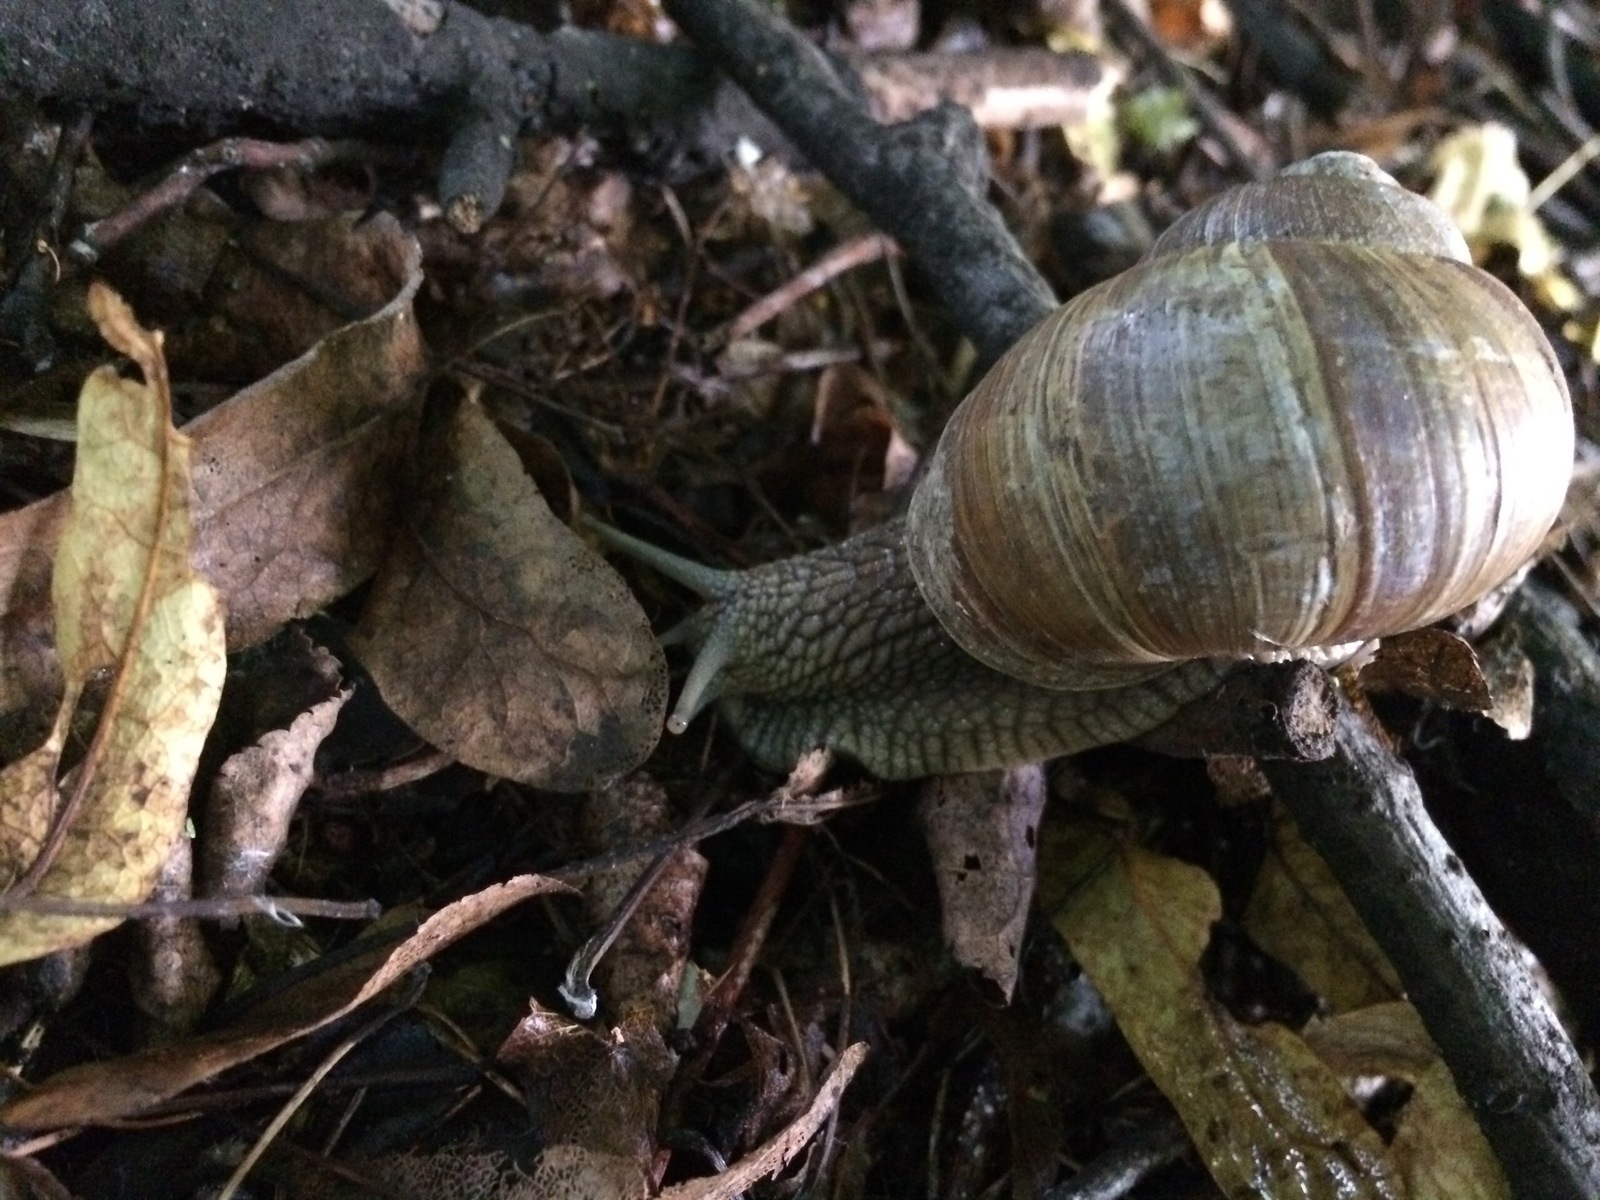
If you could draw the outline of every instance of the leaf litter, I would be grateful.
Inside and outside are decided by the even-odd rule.
[[[462,602],[430,648],[421,611],[390,603],[395,654],[424,648],[438,657],[387,694],[409,724],[491,773],[456,769],[376,793],[318,791],[353,763],[385,763],[384,711],[349,646],[347,621],[379,591],[340,601],[387,564],[395,512],[440,482],[410,471],[426,365],[414,302],[423,276],[414,242],[387,218],[262,226],[204,192],[188,210],[217,217],[184,262],[182,287],[228,327],[216,341],[185,337],[186,363],[229,363],[239,379],[276,369],[282,356],[311,352],[193,423],[197,462],[216,454],[197,486],[198,561],[227,596],[230,649],[257,643],[307,616],[349,674],[349,703],[312,695],[275,725],[213,746],[243,784],[225,802],[246,825],[263,802],[260,827],[236,832],[197,809],[201,851],[258,863],[227,886],[246,893],[311,877],[342,895],[456,896],[530,858],[596,853],[590,819],[614,800],[692,811],[706,793],[764,787],[737,774],[719,737],[666,747],[645,774],[616,781],[643,751],[627,736],[608,770],[554,738],[525,742],[515,702],[567,708],[582,750],[585,709],[568,668],[530,669],[521,651],[563,636],[531,600],[498,662],[478,677],[501,704],[449,694],[441,662],[488,640],[484,584],[549,551],[482,537],[469,503],[452,516],[482,560],[440,577]],[[785,187],[782,212],[738,185],[787,177],[776,156],[720,185],[650,181],[602,167],[592,142],[530,138],[505,218],[474,241],[419,221],[430,264],[425,309],[460,305],[472,328],[538,318],[538,332],[449,360],[461,374],[488,382],[481,403],[516,444],[530,405],[561,417],[533,422],[558,464],[555,488],[694,535],[703,557],[768,557],[896,508],[894,489],[914,462],[927,368],[959,378],[961,358],[918,296],[894,295],[877,266],[798,290],[806,262],[828,262],[822,239],[861,233],[822,211],[824,187]],[[870,1167],[950,1196],[972,1194],[1009,1171],[1015,1192],[1119,1148],[1118,1130],[1166,1110],[1127,1058],[1093,987],[1049,975],[1060,941],[1022,928],[1031,868],[1029,808],[988,813],[985,883],[944,900],[945,922],[1000,981],[1016,980],[1013,1045],[1003,1046],[987,994],[954,970],[927,929],[935,874],[959,876],[970,852],[951,834],[932,860],[903,824],[839,813],[812,843],[728,1027],[737,1032],[693,1095],[707,1106],[682,1124],[747,1150],[804,1101],[801,1093],[862,1029],[878,1046],[872,1108],[850,1128],[840,1193],[861,1195]],[[1267,845],[1246,871],[1225,839],[1171,853],[1171,826],[1216,818],[1203,797],[1162,806],[1163,818],[1117,849],[1089,894],[1109,912],[1061,914],[1136,1052],[1195,1027],[1233,1097],[1251,1097],[1274,1137],[1326,1173],[1369,1168],[1360,1188],[1417,1196],[1502,1194],[1432,1048],[1408,1033],[1415,1020],[1330,876],[1269,810],[1264,792],[1241,800]],[[738,830],[707,846],[620,937],[604,992],[626,1011],[590,1031],[549,1015],[543,1072],[571,1065],[574,1089],[604,1095],[620,1060],[652,1058],[636,1012],[670,1042],[723,961],[715,923],[774,850]],[[36,706],[62,684],[50,646],[49,562],[65,504],[47,503],[0,517],[0,698]],[[539,1161],[575,1195],[645,1186],[715,1192],[750,1183],[746,1174],[694,1185],[664,1183],[658,1132],[632,1102],[543,1127],[561,1138]],[[1204,959],[1220,918],[1305,983],[1321,1007],[1310,1025],[1245,1022],[1222,1005]],[[1425,700],[1481,704],[1483,688],[1516,726],[1526,677],[1511,652],[1504,677],[1418,646],[1397,669]],[[386,1157],[424,1164],[408,1180],[428,1194],[521,1169],[471,1137]],[[586,910],[547,899],[536,935],[519,930],[520,959],[562,958],[612,906],[623,879],[607,879]],[[996,172],[1031,248],[1047,241],[1034,185],[1038,143],[995,137]],[[715,334],[777,299],[752,387]],[[1215,183],[1206,152],[1186,157],[1145,196],[1174,210]],[[1178,1085],[1171,1095],[1198,1134],[1234,1120]],[[109,1089],[114,1098],[170,1070],[135,1055]],[[886,1131],[909,1115],[926,1152],[896,1160]],[[1157,981],[1170,1007],[1129,1000],[1118,971]],[[1248,1172],[1238,1145],[1198,1138],[1223,1171]],[[338,939],[317,928],[293,931],[294,953],[323,954]],[[1041,858],[1046,913],[1062,907],[1055,851]],[[667,821],[613,829],[615,840],[670,841]],[[602,785],[574,801],[505,780]],[[285,1002],[284,1027],[325,1006],[303,990]],[[1405,1100],[1392,1117],[1370,1102],[1374,1077]],[[434,312],[428,340],[448,349],[467,342]],[[56,767],[22,758],[12,769],[45,788]],[[652,611],[676,607],[676,598],[635,579]],[[549,994],[543,980],[515,978],[500,995]],[[131,938],[96,947],[103,978]],[[1181,1056],[1150,1071],[1162,1083],[1196,1065]],[[1044,1044],[1065,1026],[1071,1053],[1048,1062]],[[1174,1168],[1192,1194],[1211,1194],[1192,1168]],[[1108,942],[1113,932],[1146,946],[1151,960]],[[671,1170],[683,1174],[696,1151],[678,1143]],[[239,1062],[198,1042],[202,1064]],[[931,330],[937,355],[904,352]],[[825,1089],[814,1107],[826,1119],[839,1094]]]

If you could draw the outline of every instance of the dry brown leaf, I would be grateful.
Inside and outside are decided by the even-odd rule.
[[[1274,824],[1271,844],[1241,922],[1260,948],[1292,967],[1333,1013],[1348,1012],[1397,998],[1403,993],[1397,974],[1362,922],[1325,862],[1304,840],[1293,822],[1280,812]]]
[[[195,486],[198,523],[196,563],[228,598],[228,645],[235,650],[266,639],[287,621],[309,615],[371,576],[382,556],[403,483],[402,464],[415,419],[426,360],[411,306],[422,278],[417,242],[388,219],[371,224],[369,253],[386,264],[391,300],[372,316],[337,329],[303,355],[194,421],[188,430],[196,441]]]
[[[528,1173],[522,1172],[501,1148],[475,1143],[458,1144],[434,1153],[410,1152],[352,1166],[375,1181],[404,1194],[451,1200],[644,1200],[649,1195],[648,1172],[654,1149],[653,1128],[655,1098],[664,1079],[652,1081],[639,1067],[664,1054],[664,1046],[643,1047],[628,1029],[613,1029],[609,1040],[557,1014],[536,1007],[501,1048],[500,1061],[526,1082],[536,1126],[549,1141]],[[867,1054],[864,1043],[846,1048],[807,1109],[781,1132],[720,1175],[686,1182],[662,1191],[660,1200],[732,1200],[785,1167],[814,1137],[835,1110],[844,1091]],[[670,1074],[670,1058],[659,1063]]]
[[[383,214],[365,221],[347,215],[308,221],[237,221],[225,248],[210,271],[205,292],[196,305],[206,319],[190,322],[174,345],[171,357],[209,378],[265,378],[305,354],[345,326],[374,320],[396,297],[414,272],[410,259],[416,243],[391,215]]]
[[[1217,1183],[1227,1195],[1264,1195],[1279,1200],[1400,1200],[1405,1194],[1380,1140],[1334,1075],[1295,1035],[1279,1026],[1244,1027],[1209,997],[1199,964],[1222,906],[1214,882],[1197,867],[1086,831],[1077,840],[1069,873],[1081,881],[1054,923],[1113,1012],[1124,1035],[1154,1081],[1174,1105]]]
[[[1371,690],[1394,690],[1457,709],[1484,713],[1491,705],[1490,690],[1472,647],[1461,637],[1442,629],[1430,627],[1385,638],[1373,661],[1363,668],[1360,675],[1362,685]]]
[[[660,1099],[677,1063],[649,1020],[630,1019],[605,1036],[535,1003],[498,1050],[497,1062],[522,1085],[533,1126],[539,1130],[546,1146],[531,1175],[541,1185],[532,1195],[556,1197],[644,1197],[653,1160]],[[592,1191],[576,1190],[581,1183]]]
[[[183,831],[190,785],[219,702],[225,667],[220,601],[214,589],[189,565],[192,539],[189,439],[174,430],[161,339],[139,327],[121,298],[99,285],[90,288],[89,308],[107,341],[137,362],[146,382],[123,381],[109,366],[91,373],[80,395],[78,450],[69,512],[58,548],[52,590],[59,653],[66,684],[56,731],[39,755],[30,755],[0,779],[8,791],[0,800],[7,822],[0,834],[0,874],[12,885],[43,855],[49,859],[33,890],[38,897],[118,904],[143,902]],[[0,912],[0,963],[16,962],[79,945],[121,920],[11,911]],[[60,796],[54,783],[61,733],[91,677],[111,672],[95,735]]]
[[[1042,767],[1032,764],[1006,771],[950,776],[928,782],[918,807],[940,892],[944,933],[958,962],[980,971],[996,983],[1008,1001],[1014,990],[1026,921],[1035,886],[1038,830],[1049,788]]]
[[[539,1155],[531,1174],[523,1170],[512,1156],[491,1141],[456,1143],[433,1151],[409,1150],[389,1154],[376,1161],[358,1160],[345,1165],[374,1184],[391,1190],[385,1193],[401,1197],[425,1197],[429,1200],[646,1200],[649,1190],[638,1168],[629,1159],[592,1152],[571,1144],[548,1146]],[[313,1176],[318,1184],[325,1184],[325,1169]],[[311,1190],[309,1197],[320,1197],[323,1193]]]
[[[626,772],[643,760],[658,739],[665,705],[665,663],[645,616],[619,575],[551,514],[510,445],[476,404],[462,401],[430,422],[424,477],[376,580],[353,645],[390,707],[421,736],[475,769],[556,790],[581,790]]]
[[[1533,663],[1523,649],[1515,626],[1508,625],[1502,632],[1487,639],[1477,647],[1478,659],[1492,700],[1485,715],[1500,726],[1510,740],[1524,740],[1531,735],[1534,715],[1536,681]]]
[[[193,440],[196,539],[194,561],[226,597],[228,645],[235,650],[262,640],[290,619],[310,614],[369,577],[382,553],[403,475],[399,468],[412,428],[425,360],[411,305],[421,277],[417,244],[389,218],[366,226],[373,259],[387,263],[391,300],[373,316],[340,328],[307,353],[191,423],[185,431]],[[52,638],[49,572],[68,504],[64,493],[0,517],[0,713],[54,703],[63,685]]]
[[[571,890],[559,882],[525,874],[456,901],[434,914],[375,967],[369,957],[354,958],[335,971],[275,997],[240,1024],[208,1035],[162,1045],[123,1058],[91,1062],[60,1072],[0,1109],[0,1127],[35,1131],[108,1122],[131,1117],[225,1071],[342,1017],[405,977],[413,968],[516,904],[537,895]]]
[[[0,1194],[11,1200],[77,1200],[42,1164],[30,1158],[9,1157],[0,1160]]]
[[[205,839],[201,853],[204,896],[246,896],[260,893],[286,842],[292,816],[313,776],[313,756],[333,727],[352,689],[341,681],[337,662],[326,650],[306,644],[308,667],[317,674],[313,685],[323,697],[295,717],[287,729],[274,729],[260,736],[254,744],[232,755],[219,769],[206,804]]]
[[[44,727],[30,732],[41,736],[50,724],[48,716],[64,688],[59,661],[54,649],[50,583],[54,555],[68,512],[67,493],[62,494],[0,515],[0,713],[12,712],[30,706],[43,718]]]

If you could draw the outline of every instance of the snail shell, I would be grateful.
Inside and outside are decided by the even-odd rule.
[[[1124,684],[1178,660],[1215,656],[1276,658],[1413,629],[1469,605],[1516,571],[1535,551],[1560,510],[1575,441],[1567,387],[1539,325],[1506,288],[1471,264],[1464,244],[1443,214],[1357,154],[1320,155],[1269,182],[1235,189],[1174,224],[1139,265],[1061,307],[1001,359],[952,417],[910,508],[907,539],[911,567],[925,600],[960,647],[998,671],[1050,688]]]

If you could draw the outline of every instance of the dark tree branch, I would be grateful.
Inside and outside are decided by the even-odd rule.
[[[1519,1200],[1600,1195],[1600,1099],[1550,1005],[1530,975],[1523,955],[1429,818],[1414,778],[1347,704],[1340,703],[1334,757],[1314,764],[1262,763],[1268,779],[1307,839],[1327,861],[1368,927],[1386,952],[1498,1157]]]
[[[739,89],[723,84],[694,49],[567,27],[549,34],[445,0],[434,9],[387,0],[279,0],[251,5],[220,0],[32,0],[28,4],[0,5],[0,99],[52,101],[86,111],[128,110],[143,124],[195,128],[204,140],[231,133],[261,134],[263,122],[293,136],[443,143],[439,197],[454,225],[468,231],[493,213],[505,188],[518,134],[582,129],[620,139],[673,163],[726,153],[735,130],[780,153],[789,147]],[[1049,93],[1049,102],[1030,119],[1082,119],[1109,85],[1107,74],[1091,56],[995,56],[980,73],[995,88]],[[926,105],[940,89],[972,94],[976,82],[955,76],[948,62],[925,56],[921,59],[866,60],[885,104]]]
[[[429,26],[408,25],[391,5],[375,0],[278,0],[270,4],[240,4],[225,0],[103,0],[89,9],[74,0],[36,0],[0,9],[0,98],[61,101],[90,110],[127,109],[144,123],[232,130],[247,116],[305,134],[374,136],[389,139],[443,138],[439,199],[459,228],[470,229],[497,209],[512,165],[517,133],[584,125],[602,133],[636,133],[661,126],[709,103],[717,83],[692,51],[570,28],[550,35],[445,0]]]
[[[1248,664],[1233,671],[1218,689],[1184,707],[1170,720],[1136,740],[1141,747],[1177,757],[1232,755],[1300,761],[1322,760],[1334,753],[1335,720],[1338,706],[1337,686],[1327,673],[1307,661],[1275,664]]]
[[[825,56],[788,25],[746,0],[665,0],[665,10],[710,58],[735,80],[829,180],[907,251],[986,362],[994,359],[1056,306],[1050,287],[1022,253],[995,209],[985,201],[986,161],[978,129],[965,109],[946,104],[896,126],[878,125]]]

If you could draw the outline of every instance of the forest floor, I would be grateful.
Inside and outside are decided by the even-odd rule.
[[[1600,1109],[1589,1074],[1600,1039],[1600,452],[1600,27],[1585,4],[1301,5],[1275,0],[975,4],[860,0],[758,7],[748,0],[432,3],[116,0],[102,28],[49,0],[0,18],[0,804],[0,1174],[6,1195],[56,1198],[825,1196],[847,1198],[1561,1197],[1600,1194]],[[1324,150],[1356,150],[1437,203],[1545,330],[1571,393],[1579,447],[1566,507],[1522,585],[1479,621],[1400,640],[1369,666],[1248,681],[1141,740],[1009,769],[884,782],[845,753],[763,763],[715,704],[665,735],[691,656],[666,632],[698,610],[697,575],[614,552],[595,520],[696,563],[733,571],[817,549],[900,516],[949,415],[983,370],[1050,307],[1132,266],[1175,218],[1222,191]]]

